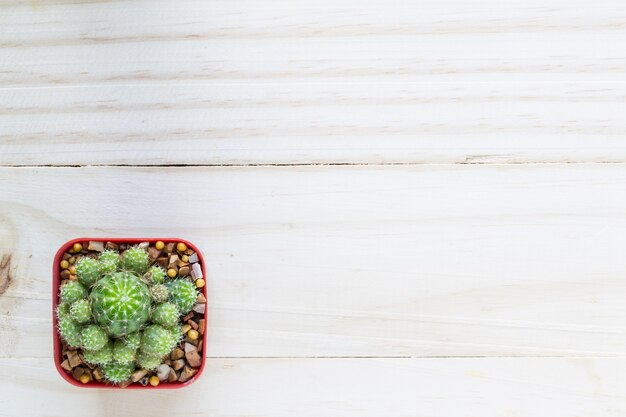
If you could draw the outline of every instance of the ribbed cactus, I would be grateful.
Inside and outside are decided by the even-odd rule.
[[[107,274],[115,272],[119,268],[121,260],[118,252],[111,250],[104,250],[100,255],[98,259],[100,266],[100,270],[102,274]]]
[[[81,334],[82,345],[83,349],[88,350],[98,350],[104,347],[107,343],[109,339],[106,332],[100,327],[96,325],[88,325],[82,329]]]
[[[65,302],[62,302],[57,305],[56,312],[56,316],[58,320],[59,320],[64,317],[68,317],[70,313],[70,304]]]
[[[69,345],[75,347],[81,347],[81,328],[80,324],[70,317],[66,316],[60,318],[58,322],[58,329],[61,336],[65,341]]]
[[[91,307],[89,301],[86,299],[78,300],[72,304],[69,309],[69,314],[73,319],[79,323],[84,323],[88,322],[91,318]]]
[[[178,337],[174,333],[174,331],[165,328],[159,325],[154,324],[145,328],[142,335],[141,345],[141,349],[144,353],[157,356],[163,356],[169,353],[176,345],[178,341]]]
[[[88,288],[95,284],[98,279],[99,279],[101,271],[99,262],[92,258],[88,257],[80,257],[76,262],[76,272],[77,280],[84,286]]]
[[[185,279],[177,279],[170,282],[167,285],[169,292],[169,301],[176,305],[182,315],[183,315],[191,311],[195,304],[198,297],[198,293],[195,285],[191,282]]]
[[[105,379],[115,384],[123,382],[129,379],[131,375],[135,368],[133,363],[124,364],[116,363],[112,363],[101,366]]]
[[[135,246],[128,249],[123,253],[122,258],[123,268],[127,270],[135,273],[139,275],[143,275],[146,271],[149,265],[149,256],[146,250],[141,248],[137,246]]]
[[[168,298],[169,292],[167,286],[166,286],[162,284],[155,284],[150,287],[150,293],[152,298],[155,303],[160,303],[166,301]]]
[[[153,370],[157,368],[162,362],[162,357],[157,355],[152,355],[142,352],[137,355],[137,362],[140,367],[147,370]]]
[[[113,343],[109,340],[105,345],[105,346],[98,350],[88,351],[90,350],[84,350],[83,353],[85,360],[89,363],[96,365],[104,365],[113,362]]]
[[[174,304],[170,303],[163,303],[156,306],[153,312],[152,317],[152,321],[165,327],[169,328],[177,324],[180,316],[178,308]]]
[[[87,290],[83,285],[76,281],[70,281],[61,287],[60,292],[60,297],[63,302],[71,304],[78,300],[87,298],[88,294]]]
[[[100,279],[91,293],[93,315],[98,323],[106,328],[109,334],[115,337],[138,331],[150,317],[151,297],[148,287],[134,274],[127,272],[117,272]]]
[[[136,356],[136,351],[137,349],[130,346],[126,345],[122,339],[117,339],[114,344],[113,351],[113,361],[119,363],[131,363],[135,360]]]
[[[145,280],[150,283],[157,284],[161,284],[165,281],[166,275],[166,270],[161,267],[157,265],[153,265],[155,266],[150,267],[144,276]]]
[[[141,333],[138,332],[127,335],[122,339],[127,346],[130,347],[135,350],[139,348],[141,341]]]

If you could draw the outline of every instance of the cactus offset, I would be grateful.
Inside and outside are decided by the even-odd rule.
[[[137,362],[140,367],[149,371],[157,368],[162,362],[162,357],[157,355],[151,355],[144,352],[140,352],[137,356]]]
[[[91,307],[89,301],[85,299],[80,299],[82,300],[78,300],[72,304],[69,309],[69,314],[73,319],[79,323],[84,323],[88,322],[91,318]]]
[[[177,324],[180,316],[178,308],[174,304],[170,303],[163,303],[156,306],[153,312],[152,319],[153,323],[159,324],[165,327],[169,328]]]
[[[198,297],[198,293],[195,285],[191,282],[185,279],[177,279],[167,284],[169,292],[169,301],[176,305],[182,315],[187,314],[194,306]]]
[[[119,363],[131,363],[135,360],[136,354],[136,350],[130,346],[126,345],[122,339],[117,339],[114,344],[113,351],[113,361]]]
[[[63,302],[71,304],[78,300],[87,298],[88,294],[87,290],[83,285],[76,281],[69,281],[61,287],[60,292],[60,297]]]
[[[155,284],[150,287],[150,293],[152,298],[155,303],[160,303],[166,301],[168,298],[169,292],[167,286],[166,286],[162,284]]]
[[[55,311],[57,319],[59,320],[64,317],[68,317],[70,313],[70,304],[68,303],[62,302],[57,305],[56,311]]]
[[[83,349],[88,350],[93,350],[93,351],[101,349],[106,345],[109,340],[107,335],[105,331],[100,327],[96,325],[87,325],[82,329],[81,333],[82,345]]]
[[[146,271],[149,265],[149,256],[146,250],[139,247],[139,246],[135,246],[128,249],[123,253],[122,258],[122,262],[124,269],[135,273],[139,275],[143,275]]]
[[[124,343],[129,347],[135,350],[139,348],[141,341],[141,333],[137,332],[125,336],[123,339]]]
[[[78,281],[84,286],[88,288],[95,284],[100,277],[101,270],[100,265],[95,259],[88,257],[80,257],[76,262],[76,276]]]
[[[155,266],[150,267],[144,276],[145,280],[151,284],[161,284],[165,281],[166,273],[165,269],[157,265],[153,265]]]
[[[65,341],[69,345],[73,347],[77,347],[81,346],[81,328],[80,324],[68,316],[59,319],[58,324],[58,329],[61,336]]]
[[[118,252],[111,250],[105,250],[99,255],[98,261],[100,265],[100,269],[102,274],[109,274],[115,272],[119,268],[121,260]]]
[[[87,362],[96,365],[103,365],[111,363],[113,360],[113,345],[110,340],[100,349],[92,351],[86,350],[83,351],[83,356]]]
[[[123,364],[115,363],[111,363],[102,366],[101,370],[102,369],[105,379],[110,382],[116,384],[123,382],[129,379],[131,375],[135,368],[133,363]]]
[[[167,354],[176,346],[177,338],[173,333],[174,332],[159,325],[153,324],[144,329],[141,342],[141,351],[147,354],[157,356],[163,356]]]
[[[91,292],[93,314],[97,322],[105,327],[110,335],[117,337],[137,331],[149,319],[151,302],[151,298],[148,287],[134,274],[127,272],[118,272],[100,279]]]

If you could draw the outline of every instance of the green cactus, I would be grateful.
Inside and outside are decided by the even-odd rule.
[[[142,335],[141,348],[142,352],[156,356],[163,356],[167,354],[175,347],[178,340],[178,336],[174,334],[174,331],[165,328],[159,325],[154,324],[145,328]]]
[[[68,317],[70,313],[70,304],[68,303],[62,302],[57,305],[56,312],[57,319],[59,320],[64,317]]]
[[[76,347],[81,346],[81,328],[80,324],[70,317],[66,316],[60,318],[58,322],[58,329],[61,336],[66,342],[69,346]]]
[[[85,287],[76,281],[69,281],[61,287],[60,292],[60,297],[63,302],[71,304],[78,300],[87,298],[88,293]]]
[[[86,361],[94,365],[103,365],[111,363],[113,360],[113,345],[110,340],[100,349],[94,351],[84,350],[83,355]]]
[[[76,262],[76,276],[78,281],[84,286],[88,288],[95,284],[100,277],[101,271],[100,264],[95,259],[88,257],[80,257]]]
[[[95,351],[103,348],[107,343],[109,339],[105,331],[100,327],[96,325],[87,325],[82,329],[81,333],[82,345],[83,349]]]
[[[111,363],[102,366],[101,370],[102,369],[105,379],[110,382],[116,384],[123,382],[129,379],[131,375],[135,368],[133,363],[124,364],[116,363]]]
[[[165,327],[169,328],[177,324],[180,316],[178,308],[173,304],[168,302],[157,305],[154,310],[152,316],[152,321]]]
[[[100,255],[98,259],[100,265],[100,269],[102,274],[109,274],[115,272],[119,268],[120,264],[120,257],[118,252],[111,250],[104,250]]]
[[[167,286],[166,286],[162,284],[155,284],[150,287],[150,293],[152,298],[155,303],[160,303],[166,301],[168,298],[169,292]]]
[[[157,355],[151,355],[144,352],[140,352],[137,356],[137,362],[140,367],[149,371],[157,368],[162,362],[162,357]]]
[[[82,300],[78,300],[71,305],[69,309],[69,313],[72,318],[79,323],[84,323],[88,322],[91,318],[91,307],[89,301],[85,299],[80,299]]]
[[[169,292],[169,301],[176,305],[182,315],[186,314],[191,311],[197,301],[198,293],[195,285],[191,282],[185,279],[177,279],[170,282],[167,285]]]
[[[145,273],[149,265],[149,256],[146,250],[137,246],[135,246],[128,249],[123,253],[122,257],[122,261],[124,269],[134,272],[137,274],[142,275]]]
[[[129,346],[121,339],[117,339],[114,344],[113,351],[113,360],[118,363],[131,363],[135,360],[136,354],[136,349]]]
[[[127,272],[117,272],[100,279],[91,291],[92,307],[93,315],[97,322],[105,327],[110,335],[117,337],[138,331],[145,322],[149,319],[151,302],[151,297],[148,287],[134,274]]]
[[[135,350],[139,348],[141,341],[141,333],[137,332],[135,333],[129,334],[124,337],[123,340],[126,345],[127,346]]]
[[[144,276],[145,280],[150,283],[155,284],[161,284],[165,281],[166,273],[165,269],[157,265],[153,265],[155,266],[150,267]]]

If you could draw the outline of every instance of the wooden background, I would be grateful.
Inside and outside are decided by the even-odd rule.
[[[626,7],[621,1],[317,0],[142,1],[0,1],[0,416],[134,416],[189,415],[241,417],[358,416],[594,417],[626,415]],[[72,387],[56,375],[51,356],[50,260],[59,245],[74,236],[183,236],[203,249],[207,263],[210,316],[207,370],[197,383],[181,391],[144,392],[83,390]]]

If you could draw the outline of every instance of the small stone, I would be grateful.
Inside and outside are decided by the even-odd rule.
[[[166,253],[171,254],[173,252],[174,252],[176,244],[173,242],[169,242],[165,247],[165,252],[168,252]]]
[[[156,263],[160,266],[164,268],[167,268],[168,264],[168,258],[166,257],[159,257],[161,258],[157,258]]]
[[[188,320],[187,323],[189,325],[195,330],[198,330],[199,326],[196,322],[192,320]]]
[[[202,359],[197,350],[197,349],[192,350],[194,351],[188,352],[187,352],[185,356],[189,365],[195,368],[201,367],[200,366],[202,362]]]
[[[130,385],[132,381],[128,380],[124,381],[123,381],[117,384],[117,386],[121,388],[125,388],[129,386]]]
[[[138,381],[142,386],[147,386],[147,385],[149,382],[149,378],[150,377],[146,376],[144,377]]]
[[[64,253],[63,258],[62,256],[62,260],[70,260],[68,259],[72,257],[73,256],[69,253]],[[69,262],[68,263],[69,265]]]
[[[95,368],[93,371],[93,377],[97,380],[99,381],[103,379],[104,377],[100,368]]]
[[[192,340],[189,336],[185,336],[184,341],[184,342],[189,343],[197,347],[199,342],[198,339]]]
[[[137,245],[137,246],[142,249],[147,249],[149,246],[149,242],[142,242]]]
[[[172,368],[177,371],[181,369],[185,366],[186,363],[184,359],[179,359],[172,362]]]
[[[183,254],[190,255],[194,253],[195,252],[191,249],[189,248],[183,252],[185,253]]]
[[[172,369],[171,368],[168,377],[168,382],[175,382],[177,379],[178,378],[176,372]]]
[[[193,317],[194,314],[193,311],[192,311],[182,318],[182,321],[185,322]]]
[[[106,242],[105,248],[111,250],[118,251],[119,249],[119,245],[115,243],[111,242]]]
[[[160,381],[160,380],[157,375],[152,375],[149,379],[150,386],[151,385],[155,387],[159,385]]]
[[[176,347],[172,352],[170,355],[171,360],[176,360],[182,358],[184,355],[184,351],[178,347]]]
[[[179,378],[179,382],[185,382],[189,380],[196,374],[198,370],[193,368],[189,366],[185,366]]]
[[[61,271],[60,275],[61,279],[69,279],[70,275],[70,273],[68,269],[65,269]]]
[[[160,381],[166,381],[170,373],[171,368],[169,366],[165,364],[161,364],[157,369],[157,376]]]
[[[90,250],[100,252],[104,251],[104,243],[101,241],[89,241],[87,249]]]
[[[175,266],[179,260],[179,259],[178,255],[173,255],[169,257],[169,262],[168,266],[171,268]]]
[[[193,312],[194,311],[198,313],[203,314],[205,313],[205,310],[206,304],[204,303],[200,304],[196,304],[193,308]]]
[[[205,324],[205,319],[200,319],[198,322],[198,331],[200,334],[204,334]]]
[[[183,277],[188,275],[190,271],[189,267],[187,266],[183,266],[179,269],[178,273],[180,277],[181,276]]]
[[[188,342],[187,341],[184,345],[184,349],[185,353],[197,350],[196,346]]]
[[[159,256],[161,252],[157,249],[155,247],[151,246],[152,247],[149,247],[148,251],[150,262],[155,262]]]
[[[74,368],[81,364],[82,362],[77,352],[75,351],[68,351],[67,355],[69,364],[72,368]]]
[[[197,253],[192,253],[194,254],[189,255],[188,260],[189,263],[195,263],[199,262],[199,259]]]
[[[181,327],[181,332],[183,333],[187,333],[191,328],[192,327],[188,324],[186,324]]]
[[[194,263],[193,265],[192,263],[192,268],[194,275],[194,279],[204,278],[201,267],[199,263]]]
[[[169,366],[171,366],[171,360],[169,359],[165,359],[163,362],[163,364],[165,364]]]
[[[72,369],[72,367],[70,365],[68,360],[67,359],[63,361],[60,366],[61,366],[61,368],[67,371],[71,371]]]
[[[199,293],[197,299],[197,303],[206,303],[207,300],[205,296],[201,293]]]
[[[80,376],[83,375],[84,371],[85,370],[81,367],[75,367],[72,372],[72,377],[73,375],[74,379],[79,380]]]
[[[131,375],[131,380],[132,382],[136,382],[143,378],[147,373],[147,370],[143,369],[140,369],[136,371]]]
[[[70,275],[69,278],[70,281],[76,281],[77,279],[76,275]]]
[[[200,340],[197,348],[198,352],[202,352],[203,344],[204,343]]]

